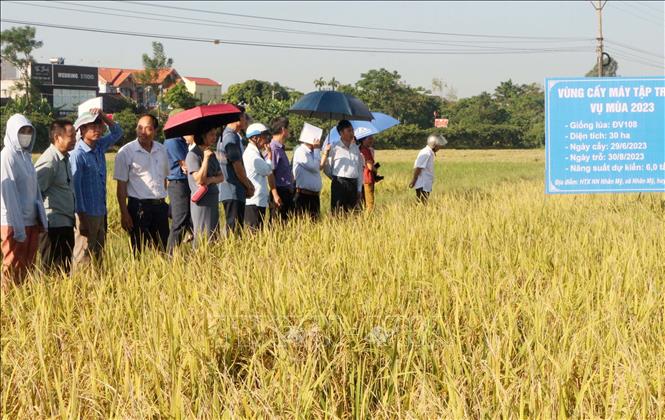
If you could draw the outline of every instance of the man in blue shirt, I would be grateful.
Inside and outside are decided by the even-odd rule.
[[[226,125],[217,147],[217,157],[223,168],[225,182],[220,186],[219,199],[224,205],[227,232],[239,232],[244,223],[245,199],[254,196],[254,186],[247,177],[243,162],[243,149],[239,132],[247,130],[247,118],[244,107],[236,106],[242,111],[239,121]]]
[[[167,177],[168,181],[168,193],[169,197],[172,222],[167,244],[167,253],[172,254],[174,248],[181,243],[185,234],[192,231],[192,224],[190,210],[190,199],[191,193],[187,179],[187,167],[185,161],[190,145],[194,144],[194,136],[188,135],[189,136],[167,139],[164,143],[168,155],[170,172]]]
[[[73,126],[80,137],[70,156],[73,186],[76,200],[75,208],[76,212],[76,221],[74,257],[74,267],[90,261],[91,257],[97,261],[101,260],[107,227],[106,182],[106,167],[105,152],[122,137],[123,132],[120,126],[112,121],[99,109],[93,109],[80,115]],[[103,137],[104,125],[108,126],[111,132]]]

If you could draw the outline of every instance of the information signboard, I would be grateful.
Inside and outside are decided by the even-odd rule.
[[[549,78],[545,80],[546,92],[545,104],[546,116],[546,192],[550,194],[572,193],[651,192],[665,192],[665,76],[632,78]]]

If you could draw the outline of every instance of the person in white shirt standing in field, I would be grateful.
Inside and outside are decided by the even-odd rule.
[[[117,195],[121,216],[121,227],[129,233],[134,252],[140,252],[147,241],[160,250],[164,251],[169,233],[167,196],[166,181],[169,171],[169,161],[165,146],[158,142],[154,141],[158,127],[157,117],[147,114],[139,118],[136,129],[137,139],[121,147],[115,159],[114,177],[117,182]]]
[[[253,123],[247,129],[246,136],[249,144],[243,153],[243,162],[247,176],[254,188],[254,194],[246,200],[244,214],[244,222],[253,232],[262,229],[270,196],[270,189],[268,185],[268,178],[272,173],[273,169],[271,148],[269,146],[272,137],[268,128],[264,125],[260,123]]]
[[[332,146],[328,145],[323,151],[322,158],[324,173],[332,180],[331,187],[331,210],[335,214],[352,212],[357,209],[363,186],[364,162],[359,148],[355,141],[353,128],[349,120],[341,120],[337,126],[337,130],[340,135],[340,141]]]
[[[320,139],[305,140],[301,140],[301,144],[294,151],[292,162],[292,170],[295,182],[295,187],[294,206],[296,214],[303,215],[308,214],[314,220],[319,219],[320,209],[320,201],[319,197],[322,186],[322,181],[320,171],[322,167],[321,163],[315,153],[315,149],[321,149]]]
[[[408,188],[415,188],[417,200],[421,203],[426,203],[432,190],[434,178],[434,161],[436,152],[444,146],[448,142],[443,136],[432,134],[427,138],[427,146],[420,150],[415,162],[413,176]]]

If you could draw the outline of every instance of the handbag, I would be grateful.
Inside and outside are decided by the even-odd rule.
[[[206,185],[199,185],[199,186],[195,193],[192,195],[191,200],[192,202],[196,203],[206,194],[208,190],[208,186]]]

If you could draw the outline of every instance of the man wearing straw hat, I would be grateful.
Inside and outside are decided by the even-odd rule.
[[[416,195],[418,202],[425,204],[427,201],[432,190],[434,177],[434,161],[436,152],[444,146],[448,142],[443,136],[432,134],[427,138],[427,146],[420,150],[414,165],[414,172],[409,187],[416,189]]]

